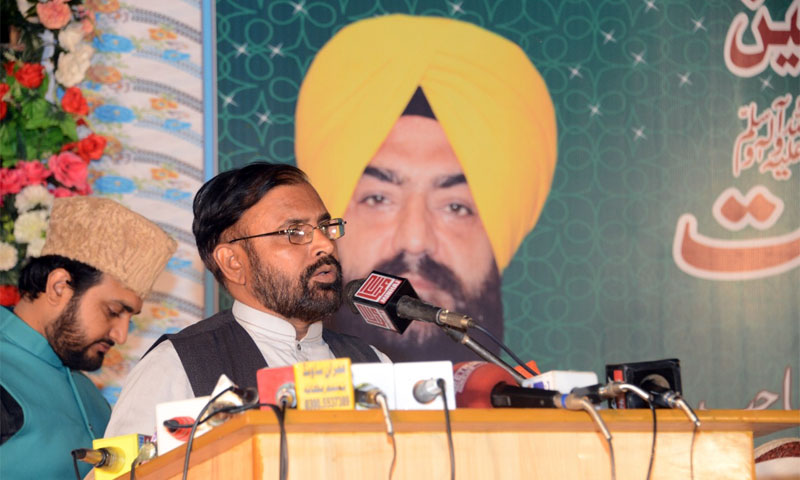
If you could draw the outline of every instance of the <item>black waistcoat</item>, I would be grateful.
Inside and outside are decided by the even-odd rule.
[[[253,340],[244,328],[236,321],[230,310],[225,310],[186,328],[175,334],[163,334],[150,348],[147,353],[165,340],[171,341],[180,359],[190,381],[195,396],[210,395],[223,372],[235,384],[240,387],[257,387],[256,371],[269,366]],[[374,350],[365,342],[356,337],[339,333],[323,328],[323,338],[336,358],[349,357],[353,363],[380,362]]]

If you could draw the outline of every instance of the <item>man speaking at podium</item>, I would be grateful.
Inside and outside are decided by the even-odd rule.
[[[139,313],[144,299],[176,248],[177,243],[152,222],[109,199],[86,197],[57,198],[53,205],[45,244],[40,257],[30,259],[21,272],[19,286],[22,298],[13,312],[0,307],[0,397],[2,404],[0,419],[0,478],[74,478],[71,450],[92,445],[92,439],[103,437],[111,408],[99,391],[80,370],[94,371],[101,367],[105,354],[117,343],[125,343],[132,315]],[[90,470],[87,463],[78,467],[84,475]]]
[[[439,17],[390,15],[360,20],[341,29],[316,55],[300,88],[296,114],[296,154],[298,166],[306,172],[332,213],[348,219],[348,236],[339,244],[345,282],[365,277],[372,269],[407,278],[424,301],[471,316],[498,337],[504,336],[500,276],[523,240],[536,223],[549,192],[556,161],[556,123],[554,107],[542,77],[519,46],[502,37],[470,23]],[[454,342],[432,324],[414,322],[402,336],[375,328],[365,330],[363,322],[344,308],[336,315],[335,327],[343,332],[356,333],[397,360],[464,360],[476,358],[468,349]]]
[[[303,172],[293,166],[267,163],[254,163],[242,168],[221,173],[204,185],[195,196],[193,230],[201,259],[234,299],[233,309],[220,312],[175,334],[162,336],[130,373],[112,414],[106,437],[132,433],[152,434],[155,426],[155,405],[163,402],[209,395],[223,372],[239,387],[256,387],[256,371],[261,368],[287,366],[298,362],[348,357],[355,363],[389,361],[386,356],[358,338],[323,329],[321,321],[338,309],[342,301],[342,280],[336,242],[344,233],[345,223],[341,218],[331,218],[323,203]]]

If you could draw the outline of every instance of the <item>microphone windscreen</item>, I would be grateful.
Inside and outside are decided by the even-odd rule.
[[[492,408],[491,397],[492,390],[498,383],[505,383],[509,385],[519,385],[515,378],[502,368],[492,363],[477,361],[461,362],[454,365],[454,384],[456,396],[456,404],[458,408]]]

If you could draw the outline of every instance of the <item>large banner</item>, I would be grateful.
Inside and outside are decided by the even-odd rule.
[[[96,51],[82,88],[90,104],[92,125],[109,140],[103,159],[90,171],[95,195],[112,198],[155,222],[178,242],[179,247],[158,279],[140,314],[134,317],[127,342],[109,352],[101,370],[90,375],[111,403],[115,403],[128,372],[161,334],[174,332],[204,317],[204,268],[199,258],[191,230],[193,196],[205,178],[203,159],[203,98],[201,5],[199,0],[176,3],[141,0],[134,4],[115,1],[94,1],[98,34],[92,43]]]
[[[338,242],[345,282],[379,270],[409,278],[422,299],[472,315],[524,359],[534,359],[543,370],[593,370],[603,377],[606,364],[679,357],[685,397],[699,408],[800,408],[800,103],[800,0],[564,2],[559,0],[515,1],[328,2],[299,1],[216,2],[219,170],[264,160],[296,164],[307,171],[333,216],[347,219],[346,235]],[[396,360],[476,357],[435,329],[414,325],[402,336],[371,326],[343,310],[331,324],[369,340]]]

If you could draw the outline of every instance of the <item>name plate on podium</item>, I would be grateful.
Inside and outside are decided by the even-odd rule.
[[[354,396],[351,369],[351,360],[347,357],[338,359],[306,362],[299,363],[294,365],[294,370],[298,403],[297,407],[301,410],[349,410],[354,408]]]

